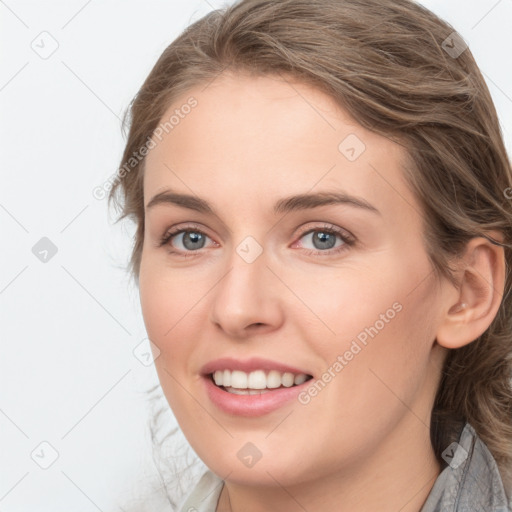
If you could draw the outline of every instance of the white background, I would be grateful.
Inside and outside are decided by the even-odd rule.
[[[109,0],[37,1],[0,0],[2,63],[0,71],[1,139],[0,232],[1,237],[0,306],[0,512],[36,511],[128,511],[136,503],[136,510],[170,510],[170,505],[151,503],[143,496],[153,480],[158,484],[147,424],[152,414],[145,391],[157,382],[154,366],[145,366],[134,356],[133,349],[141,343],[140,354],[148,348],[136,290],[131,286],[123,269],[130,252],[133,227],[128,223],[113,225],[115,211],[108,214],[106,200],[96,200],[91,193],[118,169],[124,142],[120,127],[123,113],[162,51],[186,26],[224,3],[212,0]],[[508,151],[512,150],[512,88],[511,53],[512,0],[426,0],[421,2],[452,24],[469,45],[484,73],[499,114]],[[32,248],[42,237],[50,238],[58,252],[45,264],[32,253]],[[45,36],[45,48],[58,44],[57,50],[45,60],[33,50],[45,30],[56,42]],[[59,456],[47,470],[37,465],[51,462],[52,449],[40,442],[49,442]],[[164,418],[172,428],[171,412]]]

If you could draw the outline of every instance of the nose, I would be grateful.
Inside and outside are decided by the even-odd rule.
[[[256,333],[261,334],[273,331],[281,326],[284,318],[282,304],[279,295],[282,291],[279,281],[274,274],[267,266],[265,251],[253,262],[247,262],[234,250],[233,255],[229,260],[224,275],[213,289],[211,299],[210,321],[227,336],[236,339],[244,339]]]

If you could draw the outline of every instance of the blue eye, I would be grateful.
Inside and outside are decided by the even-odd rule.
[[[355,243],[354,238],[349,234],[333,228],[318,227],[314,229],[310,229],[301,235],[300,240],[307,237],[312,245],[312,248],[304,247],[303,242],[300,246],[305,248],[307,253],[317,255],[329,255],[336,254],[347,249]]]
[[[352,235],[345,231],[331,226],[328,228],[321,226],[305,231],[300,235],[299,240],[308,238],[313,247],[306,247],[302,241],[299,248],[303,248],[307,254],[327,256],[337,254],[348,249],[355,244],[355,239]],[[179,228],[166,232],[159,242],[159,246],[170,246],[170,253],[185,257],[196,256],[194,253],[206,247],[207,240],[214,241],[201,230],[193,226],[189,226],[184,228]],[[294,243],[293,248],[297,247]]]
[[[204,248],[206,241],[209,237],[202,231],[198,229],[186,228],[176,229],[165,234],[162,238],[159,245],[161,246],[168,245],[175,247],[173,240],[176,239],[181,245],[181,247],[177,247],[177,252],[192,252]]]
[[[172,237],[179,240],[181,236],[181,243],[186,250],[197,250],[203,248],[205,244],[205,237],[207,236],[200,232],[196,231],[183,231]]]
[[[345,243],[340,234],[327,231],[323,230],[315,230],[307,233],[302,238],[308,236],[315,249],[320,250],[328,250],[334,248],[338,238],[342,242],[338,246]]]

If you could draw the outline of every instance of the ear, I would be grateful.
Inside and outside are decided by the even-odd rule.
[[[460,277],[458,290],[452,287],[453,291],[447,294],[445,310],[437,332],[436,340],[438,344],[446,348],[455,349],[466,345],[475,340],[486,331],[494,319],[499,309],[504,293],[506,266],[504,248],[483,237],[475,237],[468,242],[464,256],[459,261]],[[493,231],[488,234],[496,240],[502,241],[502,234]]]

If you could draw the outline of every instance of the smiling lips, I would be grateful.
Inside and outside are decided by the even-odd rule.
[[[269,360],[258,358],[243,361],[232,358],[222,358],[206,364],[201,370],[207,394],[211,402],[224,412],[236,416],[258,416],[269,413],[293,401],[304,386],[308,385],[308,381],[312,379],[312,375],[301,369]]]
[[[260,369],[248,373],[240,370],[233,370],[225,369],[223,370],[216,370],[213,374],[213,379],[216,385],[225,389],[225,391],[236,394],[240,394],[251,395],[265,393],[272,389],[276,389],[282,387],[290,387],[301,384],[311,377],[304,373],[281,372],[276,370],[265,371]]]

